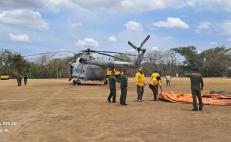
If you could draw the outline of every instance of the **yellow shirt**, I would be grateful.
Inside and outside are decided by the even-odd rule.
[[[143,73],[137,72],[135,76],[137,86],[144,86],[145,84],[145,75]]]
[[[160,77],[159,73],[153,72],[155,73],[152,73],[150,81],[150,84],[153,85],[161,84],[161,81],[159,81],[156,79],[159,75]]]

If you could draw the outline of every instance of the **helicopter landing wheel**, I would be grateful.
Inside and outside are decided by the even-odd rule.
[[[104,81],[104,85],[107,85],[108,84],[108,80],[106,78]]]
[[[74,86],[78,83],[77,82],[76,80],[73,80],[72,83]]]
[[[77,85],[81,85],[81,80],[79,78],[76,82]]]

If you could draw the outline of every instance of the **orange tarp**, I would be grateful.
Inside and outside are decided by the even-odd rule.
[[[202,96],[203,104],[210,105],[216,105],[227,106],[231,106],[231,95],[212,94],[207,94]],[[160,97],[161,100],[171,102],[188,103],[192,103],[192,95],[190,94],[178,94],[171,92],[172,93],[161,92],[159,97]]]

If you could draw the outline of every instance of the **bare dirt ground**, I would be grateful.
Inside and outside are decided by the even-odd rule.
[[[66,79],[60,80],[51,79],[47,80],[29,80],[29,86],[16,87],[16,80],[0,81],[0,125],[0,141],[3,142],[156,142],[192,142],[196,141],[205,142],[231,142],[231,106],[205,106],[204,112],[195,112],[191,111],[192,106],[189,104],[179,104],[164,102],[156,102],[152,101],[153,97],[150,89],[146,85],[144,96],[144,101],[140,103],[135,102],[136,98],[136,90],[133,77],[129,81],[127,106],[120,106],[119,103],[112,104],[105,101],[108,94],[108,87],[103,85],[96,85],[90,84],[82,86],[72,86]],[[231,79],[221,78],[209,78],[205,80],[205,90],[220,90],[231,91]],[[174,78],[172,82],[172,88],[163,87],[166,92],[171,91],[185,93],[190,93],[189,79],[183,78],[178,79]],[[119,99],[120,91],[118,87],[117,94],[117,100]],[[6,126],[6,122],[13,122]],[[100,84],[98,81],[93,84]]]

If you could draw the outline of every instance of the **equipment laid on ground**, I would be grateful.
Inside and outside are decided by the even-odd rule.
[[[231,106],[231,94],[229,95],[213,94],[205,94],[202,96],[203,104],[208,105],[212,105],[227,106]],[[160,96],[160,100],[171,102],[185,103],[190,104],[193,102],[192,95],[193,94],[177,94],[172,92],[170,93],[165,92],[161,92],[159,98]]]

